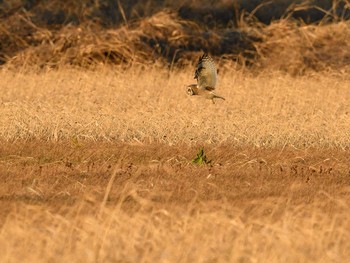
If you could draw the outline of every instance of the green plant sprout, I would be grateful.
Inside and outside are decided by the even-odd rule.
[[[204,164],[210,164],[211,162],[211,160],[207,160],[207,157],[204,151],[204,148],[203,147],[199,149],[197,154],[196,158],[192,160],[192,163],[199,164],[199,165]]]

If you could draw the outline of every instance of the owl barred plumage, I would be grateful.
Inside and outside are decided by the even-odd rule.
[[[194,78],[197,79],[197,84],[192,84],[187,87],[187,93],[192,96],[195,95],[199,95],[211,100],[214,104],[214,98],[219,98],[225,100],[224,98],[214,93],[217,81],[217,70],[214,62],[212,58],[205,52],[199,59],[196,69]]]
[[[214,89],[216,85],[217,79],[217,70],[214,62],[212,58],[205,53],[199,60],[197,66],[197,68],[195,72],[195,77],[193,78],[197,79],[198,85],[201,87],[210,88]]]

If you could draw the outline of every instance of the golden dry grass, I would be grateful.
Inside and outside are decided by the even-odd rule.
[[[167,146],[163,144],[137,145],[114,143],[85,143],[78,147],[68,143],[26,142],[28,143],[3,144],[1,148],[0,167],[3,183],[0,188],[1,223],[0,248],[3,262],[42,262],[262,262],[346,262],[349,257],[350,222],[349,217],[349,152],[322,150],[303,150],[287,149],[259,150],[251,148],[240,149],[232,146],[206,146],[207,153],[214,162],[213,166],[195,166],[189,163],[195,148],[186,146]]]
[[[348,149],[350,125],[348,115],[350,111],[350,80],[348,74],[340,72],[327,72],[299,77],[293,77],[279,73],[263,73],[254,76],[247,72],[233,70],[234,64],[221,68],[218,88],[217,92],[225,97],[226,101],[219,101],[214,105],[200,98],[186,96],[185,85],[194,83],[193,68],[170,72],[157,66],[147,68],[136,66],[128,70],[116,69],[103,69],[95,71],[68,70],[50,71],[43,74],[15,73],[4,70],[0,72],[1,83],[0,112],[0,139],[7,141],[39,139],[46,141],[69,140],[115,140],[125,142],[162,142],[171,144],[180,143],[231,143],[235,145],[246,145],[258,147],[282,147],[288,145],[299,148],[311,147]]]
[[[0,187],[0,253],[4,262],[111,262],[346,262],[349,257],[350,220],[349,215],[349,140],[350,80],[346,72],[324,72],[295,77],[278,72],[267,71],[256,74],[243,70],[235,70],[236,65],[225,64],[220,69],[218,91],[227,101],[219,101],[213,106],[210,101],[186,96],[185,85],[193,82],[193,68],[169,71],[157,65],[150,67],[135,65],[128,69],[106,67],[90,71],[78,69],[63,69],[38,73],[20,69],[16,72],[4,69],[0,71],[0,172],[3,183]],[[199,166],[190,163],[201,145],[213,163]]]
[[[147,2],[101,0],[92,2],[32,1],[21,0],[0,5],[0,88],[0,262],[281,262],[348,262],[350,258],[349,175],[350,113],[350,46],[349,1],[316,1],[298,4],[293,1],[215,1],[215,9],[212,1]],[[218,93],[227,99],[214,105],[209,101],[186,95],[186,85],[194,83],[193,74],[195,59],[204,50],[209,51],[220,66]],[[191,162],[202,146],[210,164],[197,165]]]

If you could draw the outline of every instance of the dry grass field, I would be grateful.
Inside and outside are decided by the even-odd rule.
[[[348,0],[280,1],[207,0],[155,1],[98,0],[94,1],[26,0],[0,1],[0,262],[201,262],[205,263],[224,262],[350,262],[350,4]],[[186,96],[186,85],[194,83],[193,74],[198,56],[204,51],[210,52],[219,67],[218,93],[227,99],[213,104],[206,99]],[[207,161],[193,162],[202,149]]]
[[[313,73],[302,77],[293,77],[279,72],[268,72],[255,75],[243,70],[235,72],[234,65],[222,67],[217,92],[225,97],[227,101],[219,101],[213,105],[204,99],[186,96],[186,85],[194,83],[192,67],[181,70],[169,71],[156,66],[150,67],[136,66],[126,70],[104,68],[92,71],[74,70],[56,70],[38,74],[30,73],[15,73],[4,70],[0,72],[1,84],[1,102],[0,139],[11,142],[18,140],[27,141],[32,140],[53,141],[66,140],[79,143],[80,140],[101,141],[118,141],[130,143],[163,143],[171,145],[182,143],[217,143],[228,143],[240,146],[269,147],[283,147],[287,146],[309,148],[308,147],[350,149],[350,121],[348,115],[350,111],[350,79],[348,73],[334,72]]]
[[[238,70],[232,65],[221,68],[218,90],[226,99],[213,105],[210,101],[187,96],[185,86],[193,81],[193,68],[166,70],[156,65],[152,67],[134,66],[128,69],[104,67],[95,70],[63,69],[37,73],[25,70],[11,71],[4,68],[0,73],[0,171],[2,183],[0,187],[0,252],[3,262],[299,262],[345,262],[349,259],[350,219],[350,174],[349,139],[350,83],[349,74],[331,71],[296,77],[274,71],[255,73],[242,69]],[[210,165],[199,165],[191,163],[200,147],[204,147]]]

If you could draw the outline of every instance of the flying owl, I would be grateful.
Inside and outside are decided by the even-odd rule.
[[[192,84],[187,87],[187,94],[191,96],[195,95],[199,95],[211,100],[214,104],[214,98],[219,98],[225,100],[222,96],[217,95],[214,91],[216,86],[217,80],[217,70],[214,62],[212,58],[205,52],[199,59],[196,69],[194,78],[197,79],[197,84]]]

